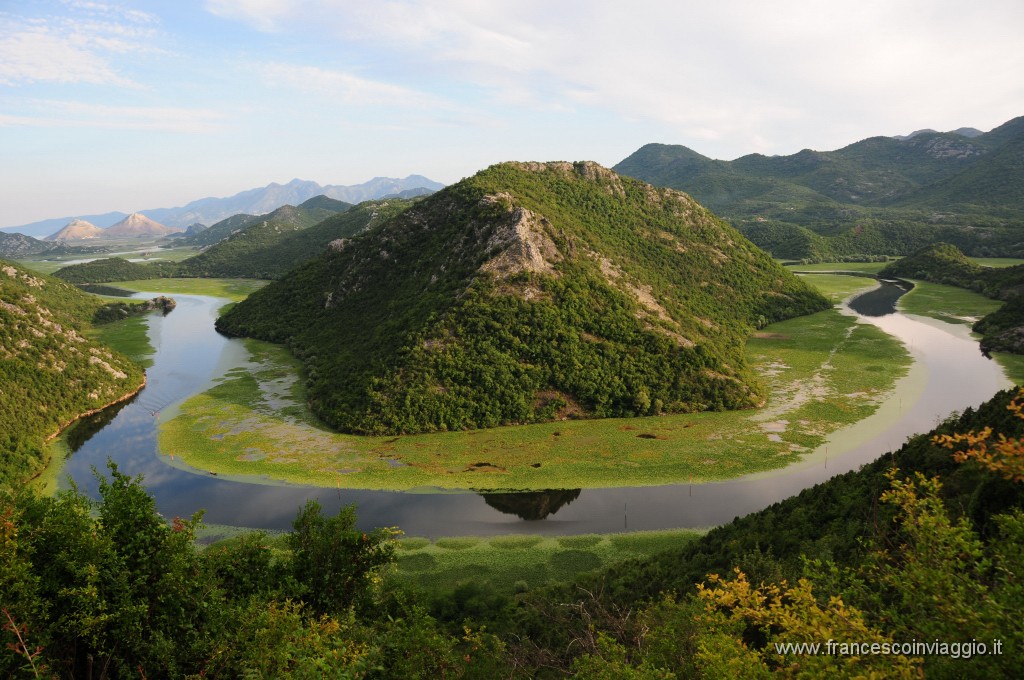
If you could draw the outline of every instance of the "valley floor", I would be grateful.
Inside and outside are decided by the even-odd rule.
[[[782,468],[822,444],[832,431],[869,416],[912,361],[898,340],[835,309],[769,326],[748,342],[747,356],[772,393],[765,408],[749,411],[671,415],[648,418],[569,421],[484,430],[395,437],[359,437],[334,433],[319,425],[306,408],[298,364],[280,347],[248,340],[249,362],[232,368],[213,389],[188,399],[176,412],[166,413],[161,426],[160,449],[168,461],[243,479],[247,476],[321,486],[404,490],[419,488],[478,489],[536,489],[651,485],[724,479]],[[876,284],[869,279],[820,274],[812,278],[836,301]]]

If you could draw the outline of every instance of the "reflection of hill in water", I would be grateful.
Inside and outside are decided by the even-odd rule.
[[[580,496],[581,489],[564,489],[532,492],[502,493],[479,493],[488,505],[504,513],[515,515],[525,520],[541,520],[556,512],[563,506],[570,503]]]
[[[65,439],[72,453],[77,451],[96,434],[112,421],[121,410],[136,399],[137,394],[126,400],[110,406],[97,413],[82,418],[71,428],[67,431]]]

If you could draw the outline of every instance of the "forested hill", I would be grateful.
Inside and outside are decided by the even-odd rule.
[[[128,359],[88,339],[84,335],[90,319],[104,304],[99,298],[89,295],[66,283],[46,276],[33,274],[9,262],[0,261],[0,485],[19,482],[39,472],[46,465],[42,451],[44,440],[81,413],[107,405],[134,391],[143,381],[142,370]]]
[[[336,239],[351,237],[367,228],[374,220],[399,212],[409,205],[411,201],[392,199],[366,202],[355,207],[347,206],[344,211],[332,213],[312,225],[293,226],[282,225],[280,221],[268,219],[250,225],[216,243],[200,254],[182,261],[174,271],[175,277],[212,277],[273,279],[281,276],[291,269],[321,253],[330,242]],[[340,203],[331,199],[324,200]]]
[[[496,165],[437,193],[356,238],[334,242],[328,252],[254,294],[219,320],[219,331],[288,343],[309,369],[311,406],[334,427],[355,432],[406,432],[485,427],[569,417],[633,415],[752,406],[764,397],[743,361],[742,346],[753,327],[828,307],[828,302],[688,196],[623,177],[592,163],[508,163]]]
[[[1008,255],[1022,253],[1018,231],[1024,223],[1024,116],[978,136],[925,131],[907,138],[873,137],[834,151],[819,152],[807,149],[789,156],[748,155],[732,161],[713,160],[683,146],[648,144],[615,166],[616,171],[659,185],[686,191],[740,228],[750,238],[779,257],[830,258],[877,254],[906,254],[936,241],[949,241],[972,255]]]
[[[262,215],[237,214],[213,224],[207,229],[181,239],[180,244],[204,247],[213,245],[257,225],[271,225],[272,230],[275,226],[278,231],[295,231],[309,227],[337,213],[343,212],[351,208],[352,204],[328,198],[324,196],[316,196],[296,206],[284,205],[269,213]]]

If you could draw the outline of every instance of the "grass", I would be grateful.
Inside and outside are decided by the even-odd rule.
[[[840,301],[857,293],[864,292],[873,288],[878,285],[875,279],[865,276],[854,276],[838,274],[816,273],[811,275],[803,275],[805,279],[812,283],[818,290],[835,302]]]
[[[544,585],[569,581],[581,573],[598,569],[629,559],[641,558],[682,546],[704,534],[698,530],[665,530],[610,534],[592,534],[552,537],[519,534],[488,537],[447,537],[434,540],[420,537],[409,537],[396,540],[395,565],[390,577],[403,584],[436,594],[448,593],[465,584],[472,583],[491,592],[507,595]],[[212,545],[229,545],[253,530],[221,525],[203,525],[197,533],[197,542],[204,547]],[[271,550],[287,551],[286,532],[265,532]]]
[[[130,290],[142,292],[157,292],[171,296],[175,293],[210,296],[224,298],[232,302],[238,302],[244,299],[251,293],[267,284],[266,280],[242,279],[162,278],[158,279],[118,282],[111,285]]]
[[[871,274],[875,274],[887,265],[887,262],[840,262],[834,263],[798,264],[787,267],[794,272],[823,272],[842,271],[859,272]]]
[[[162,249],[151,243],[147,244],[129,241],[105,241],[101,243],[87,243],[83,245],[94,246],[102,245],[108,248],[108,252],[83,254],[76,254],[48,257],[45,254],[17,261],[25,267],[44,274],[51,274],[73,262],[85,259],[100,259],[118,256],[131,259],[142,258],[142,252],[146,253],[145,262],[151,262],[168,261],[177,262],[198,254],[198,249],[191,247],[184,247],[169,249]]]
[[[926,316],[950,323],[972,324],[980,318],[1002,306],[1004,302],[984,297],[977,293],[965,289],[934,283],[913,280],[915,287],[898,301],[898,308],[905,313]]]
[[[620,419],[579,420],[468,431],[394,437],[361,437],[334,433],[321,426],[307,409],[298,363],[282,347],[246,340],[252,358],[228,372],[215,387],[184,402],[177,417],[160,424],[160,451],[178,457],[191,466],[224,475],[255,476],[311,485],[402,490],[433,487],[469,489],[538,489],[650,485],[723,479],[781,468],[822,443],[830,432],[872,414],[881,398],[910,364],[910,357],[899,342],[874,327],[832,310],[766,327],[747,343],[747,359],[770,390],[767,406],[757,410]],[[855,277],[830,277],[827,284],[832,297],[843,297],[865,284]]]
[[[981,266],[996,268],[1004,268],[1024,264],[1024,259],[1014,258],[991,258],[969,257],[968,259]]]
[[[118,321],[94,327],[90,332],[90,336],[97,341],[115,349],[145,368],[152,366],[152,356],[155,351],[148,339],[148,331],[147,316],[135,316]]]
[[[449,592],[466,583],[474,583],[492,592],[507,594],[552,583],[569,581],[580,573],[601,568],[628,559],[645,557],[686,543],[700,536],[701,532],[684,530],[601,535],[595,534],[559,537],[520,535],[499,536],[490,538],[442,538],[434,542],[421,538],[408,538],[397,541],[397,568],[393,577],[404,583],[434,592]]]

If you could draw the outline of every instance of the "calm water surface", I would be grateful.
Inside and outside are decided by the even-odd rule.
[[[74,451],[62,473],[94,497],[98,491],[92,468],[103,469],[109,457],[126,473],[145,476],[145,484],[164,516],[186,516],[205,508],[205,522],[271,529],[289,529],[297,511],[308,499],[317,499],[330,513],[347,504],[356,503],[361,527],[398,526],[408,535],[431,536],[517,533],[560,534],[708,527],[763,508],[834,475],[854,469],[899,446],[908,436],[931,429],[951,412],[978,405],[1011,384],[998,365],[982,356],[967,327],[893,312],[893,304],[910,284],[887,282],[854,300],[846,310],[904,341],[918,361],[910,375],[898,383],[896,395],[873,417],[833,434],[827,445],[785,469],[722,482],[671,486],[570,490],[513,494],[383,492],[238,482],[171,467],[158,456],[156,422],[159,412],[207,388],[229,368],[245,360],[247,353],[241,342],[222,337],[212,327],[223,300],[204,296],[174,295],[179,306],[167,317],[150,317],[150,340],[157,349],[145,389],[132,401],[98,414],[72,429],[65,437]]]

